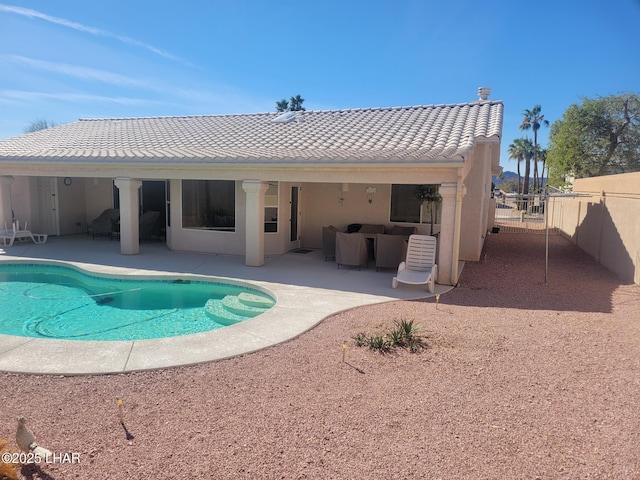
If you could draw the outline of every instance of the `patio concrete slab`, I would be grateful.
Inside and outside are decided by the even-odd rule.
[[[95,342],[54,340],[30,338],[28,341],[0,355],[0,370],[23,373],[42,374],[56,374],[75,375],[113,373],[124,371],[131,347],[132,342]],[[4,343],[5,339],[10,336],[2,335],[0,343]]]
[[[328,316],[355,307],[394,300],[423,298],[429,296],[425,286],[402,285],[396,289],[390,288],[394,271],[377,271],[372,267],[360,270],[336,267],[335,262],[324,262],[320,251],[313,251],[307,254],[293,253],[266,258],[263,267],[244,266],[244,257],[226,256],[170,251],[163,243],[142,243],[139,255],[120,255],[118,242],[81,235],[66,237],[50,237],[47,243],[42,245],[24,244],[0,249],[0,262],[45,261],[64,262],[95,273],[121,275],[210,277],[232,283],[241,282],[270,293],[277,301],[275,306],[262,315],[235,325],[199,334],[142,341],[100,342],[57,340],[0,335],[0,370],[27,373],[70,375],[116,373],[194,364],[218,360],[252,352],[293,338],[312,328]],[[447,292],[452,287],[436,285],[436,294]]]
[[[153,340],[135,341],[124,371],[134,371],[176,366],[195,364],[223,359],[256,351],[271,346],[274,342],[241,330],[236,329],[233,326],[199,334]]]
[[[33,339],[28,337],[11,336],[5,335],[0,338],[0,356],[16,348],[21,346],[26,343],[27,343]],[[0,362],[0,370],[1,368],[1,364]]]

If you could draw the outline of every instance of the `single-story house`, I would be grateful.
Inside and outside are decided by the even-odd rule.
[[[263,266],[265,255],[279,255],[296,248],[321,248],[321,228],[331,224],[345,231],[350,224],[416,225],[421,233],[438,233],[439,284],[456,284],[461,260],[478,260],[491,217],[491,177],[498,172],[503,118],[503,102],[488,99],[489,88],[480,88],[478,100],[458,104],[273,113],[135,118],[86,119],[0,141],[0,224],[11,224],[12,218],[28,223],[30,231],[52,235],[87,233],[93,219],[107,208],[119,208],[119,236],[122,254],[139,254],[139,216],[149,210],[159,211],[163,237],[169,249],[245,256],[246,265]],[[426,185],[438,192],[442,201],[425,206],[415,193]]]

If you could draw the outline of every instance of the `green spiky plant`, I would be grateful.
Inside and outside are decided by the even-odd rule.
[[[392,348],[393,346],[384,336],[378,335],[369,337],[367,342],[370,349],[375,350],[381,353],[388,353]]]
[[[395,329],[400,331],[405,340],[410,340],[417,336],[419,330],[419,326],[412,320],[401,319],[394,321]]]
[[[394,328],[387,334],[387,338],[390,343],[394,346],[403,346],[405,343],[405,336],[402,330],[398,328]]]
[[[366,345],[367,343],[367,336],[364,332],[360,332],[352,338],[356,347],[361,347]]]
[[[376,335],[368,336],[362,331],[352,338],[356,347],[366,346],[381,353],[387,353],[391,351],[395,348],[405,348],[414,353],[425,347],[425,344],[418,334],[419,326],[412,320],[401,319],[399,320],[394,320],[394,327],[387,333],[383,335]]]

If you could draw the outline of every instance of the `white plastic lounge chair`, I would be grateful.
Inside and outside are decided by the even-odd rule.
[[[46,243],[49,234],[45,234],[31,233],[31,238],[35,244],[42,244]]]
[[[27,221],[24,225],[22,230],[20,227],[19,220],[13,223],[13,230],[12,237],[13,237],[8,245],[12,245],[15,240],[22,241],[26,241],[30,239],[36,244],[41,244],[46,243],[48,236],[47,234],[43,234],[33,233],[27,229]],[[1,235],[4,242],[5,240],[5,236]],[[6,229],[4,230],[8,233],[10,232]],[[6,245],[8,243],[3,243]]]
[[[0,246],[12,246],[14,242],[15,238],[15,234],[11,233],[8,232],[4,230],[0,232]]]
[[[0,245],[5,246],[12,246],[15,240],[16,231],[14,223],[12,229],[8,229],[5,221],[4,229],[0,231]]]
[[[435,278],[437,274],[436,255],[436,237],[423,235],[410,235],[407,251],[406,260],[399,265],[397,274],[392,281],[392,287],[396,288],[399,282],[401,283],[418,285],[421,284],[427,284],[429,292],[433,293],[435,285]]]

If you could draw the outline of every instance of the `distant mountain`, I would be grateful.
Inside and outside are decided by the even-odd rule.
[[[504,171],[501,179],[497,176],[492,176],[492,180],[496,187],[500,187],[504,183],[508,182],[513,181],[517,182],[518,178],[518,174],[514,172],[508,171]],[[530,177],[530,183],[534,182],[533,181],[533,177]],[[546,178],[543,179],[543,184],[546,183]]]
[[[518,176],[518,174],[510,171],[504,171],[502,175],[502,179],[497,176],[492,176],[492,181],[497,185],[510,180],[517,180]]]

